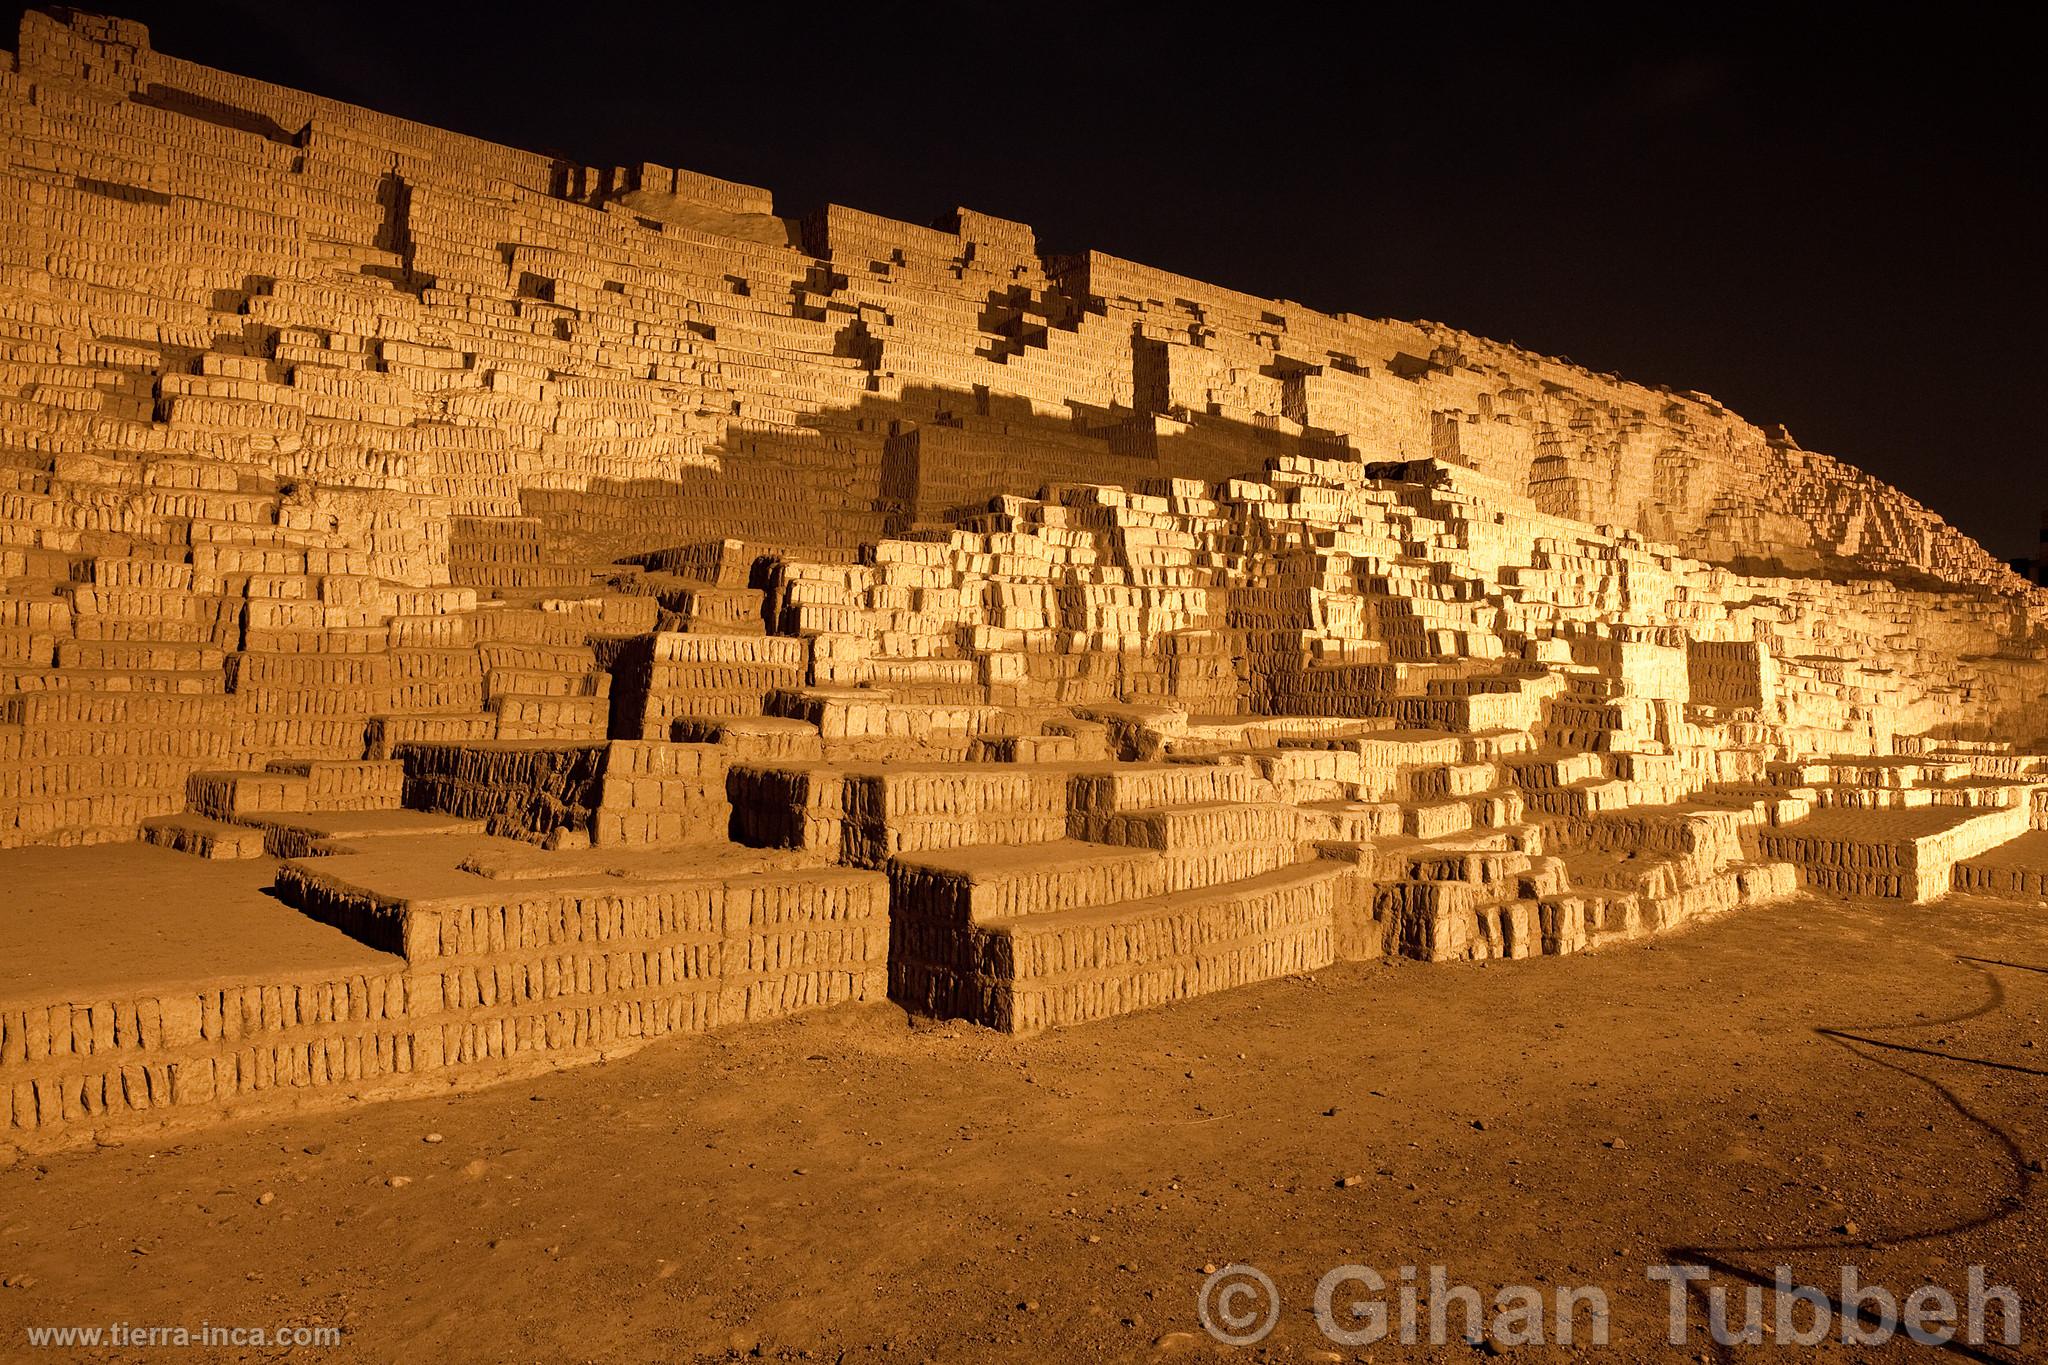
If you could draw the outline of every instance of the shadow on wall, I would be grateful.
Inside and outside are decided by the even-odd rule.
[[[850,561],[863,543],[982,511],[996,495],[1034,496],[1049,483],[1103,483],[1135,488],[1148,480],[1175,477],[1211,482],[1258,475],[1272,458],[1291,455],[1389,460],[1432,458],[1470,467],[1472,462],[1425,439],[1430,448],[1360,450],[1342,434],[1262,425],[1200,412],[1144,413],[1069,402],[1058,414],[990,390],[908,385],[895,397],[870,395],[854,406],[809,412],[798,426],[736,430],[705,456],[712,463],[682,468],[670,479],[592,479],[585,490],[527,488],[520,494],[522,513],[536,527],[539,552],[546,561],[597,564],[680,544],[728,539],[819,561]],[[1877,565],[1806,544],[1775,555],[1746,553],[1714,561],[1744,576],[1883,583],[1912,591],[1990,596],[1992,589],[1957,584],[1909,567]],[[1515,493],[1535,500],[1536,466]]]
[[[521,493],[522,513],[538,523],[543,553],[551,560],[599,563],[683,543],[731,538],[809,558],[849,560],[861,544],[982,509],[997,494],[1034,495],[1050,483],[1108,483],[1134,487],[1149,479],[1178,477],[1211,481],[1258,474],[1272,457],[1299,454],[1346,456],[1352,448],[1331,434],[1298,434],[1210,415],[1176,418],[1070,404],[1065,414],[1049,414],[1024,400],[982,391],[914,387],[893,398],[870,396],[856,406],[807,415],[802,427],[736,431],[712,452],[718,464],[683,468],[671,479],[593,480],[586,490],[528,489]]]

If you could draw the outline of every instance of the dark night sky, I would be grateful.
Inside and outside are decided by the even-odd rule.
[[[2031,42],[1976,21],[1888,29],[1867,10],[1738,31],[1689,6],[1684,22],[1565,6],[1494,16],[1484,6],[1364,7],[1243,6],[1243,22],[1163,11],[1125,19],[1043,6],[760,5],[556,6],[247,0],[108,3],[147,24],[164,51],[482,137],[593,163],[660,161],[769,187],[786,214],[829,200],[921,223],[960,204],[1033,223],[1045,248],[1096,248],[1250,292],[1379,316],[1431,318],[1646,381],[1698,389],[1898,484],[2006,556],[2031,553],[2048,495],[2048,455],[2036,425],[2044,368],[2043,119]]]

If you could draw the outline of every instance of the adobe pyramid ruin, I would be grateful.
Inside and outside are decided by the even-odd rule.
[[[574,166],[177,60],[132,22],[31,12],[0,72],[0,575],[0,1138],[30,1147],[259,1106],[517,1074],[675,1034],[885,995],[914,1011],[1028,1033],[1380,954],[1434,960],[1566,954],[1802,891],[1920,905],[1953,893],[2048,898],[2048,595],[1898,490],[1692,394],[1634,384],[1440,326],[1317,313],[1096,253],[1043,254],[1030,227],[962,209],[925,228],[838,206],[783,218],[767,191],[662,165]]]

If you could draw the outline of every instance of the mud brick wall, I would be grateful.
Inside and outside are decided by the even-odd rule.
[[[644,885],[481,887],[461,905],[444,898],[417,904],[323,879],[312,862],[287,865],[280,880],[292,902],[362,938],[390,943],[412,966],[415,989],[427,992],[428,1011],[451,1016],[437,1026],[446,1057],[462,1060],[690,1031],[842,1001],[872,998],[882,989],[888,918],[886,878],[845,869],[818,869],[717,880]]]
[[[892,997],[925,1011],[970,1019],[1011,1032],[1026,1032],[1105,1017],[1277,976],[1315,970],[1334,961],[1333,920],[1344,870],[1331,865],[1280,882],[1119,906],[1118,916],[1036,926],[1037,922],[981,925],[964,935],[919,916],[897,916],[890,962]]]
[[[803,683],[811,654],[804,640],[758,636],[664,632],[631,643],[613,663],[614,695],[611,724],[620,735],[653,740],[668,740],[674,722],[683,719],[760,716],[770,693]]]
[[[590,830],[592,842],[600,846],[650,844],[721,843],[727,839],[733,809],[727,797],[728,753],[717,744],[615,741],[606,746],[602,787]]]
[[[225,820],[252,813],[305,811],[311,809],[311,784],[305,776],[284,772],[253,773],[229,771],[194,773],[186,782],[186,801],[190,810],[205,817]]]
[[[303,777],[307,784],[305,809],[316,811],[365,811],[397,808],[403,801],[404,765],[394,761],[359,761],[281,760],[271,764],[272,771]]]
[[[493,835],[542,841],[558,830],[589,831],[604,794],[606,758],[604,745],[560,744],[541,741],[495,741],[480,743],[401,743],[392,755],[405,769],[404,803],[410,807],[484,820]]]
[[[155,1111],[194,1112],[328,1087],[364,1088],[405,1078],[429,1063],[412,1035],[412,981],[396,962],[389,969],[337,978],[302,976],[76,1003],[22,1002],[0,1005],[0,1083],[9,1095],[7,1137],[26,1146],[56,1141],[68,1131],[126,1127]]]
[[[104,693],[64,690],[0,696],[0,787],[15,799],[0,801],[0,847],[41,842],[76,842],[108,829],[130,838],[139,821],[183,809],[185,777],[198,766],[221,766],[236,744],[231,703],[225,696],[189,696],[142,692]]]
[[[632,892],[558,895],[501,906],[409,917],[405,937],[409,960],[432,964],[450,1020],[442,1029],[444,1051],[452,1062],[705,1029],[716,1024],[770,1018],[805,1008],[867,998],[878,992],[887,918],[885,889],[877,879],[827,870],[806,877]]]
[[[728,791],[734,811],[732,833],[735,840],[748,846],[806,850],[835,863],[844,855],[847,829],[846,784],[844,771],[819,764],[780,766],[735,763],[728,772]]]
[[[845,778],[843,858],[857,866],[882,866],[891,855],[975,844],[1040,842],[1065,837],[1068,821],[1068,783],[1065,773],[1010,769],[995,765],[982,769],[856,773]]]
[[[1789,831],[1767,830],[1757,836],[1763,857],[1798,865],[1807,884],[1840,895],[1881,897],[1923,903],[1954,889],[1955,864],[2015,838],[2028,830],[2029,811],[2022,805],[1963,818],[1944,820],[1936,810],[1860,811],[1802,823]]]
[[[733,810],[727,796],[728,753],[717,745],[622,740],[582,746],[522,741],[488,741],[480,743],[404,743],[395,752],[404,773],[403,803],[414,808],[485,820],[490,834],[552,844],[567,838],[606,846],[724,842]]]
[[[1954,890],[1979,894],[2017,898],[2036,898],[2048,902],[2048,841],[2037,838],[2017,841],[2007,849],[1957,863],[1954,870]]]
[[[1770,660],[1768,652],[1756,642],[1694,640],[1687,643],[1688,682],[1691,699],[1703,704],[1735,708],[1761,706],[1776,681],[1769,676]]]
[[[693,744],[718,744],[736,761],[786,761],[798,764],[823,758],[823,745],[816,728],[803,722],[765,716],[736,719],[687,719],[677,721],[672,728],[675,742]]]
[[[1578,852],[1638,854],[1648,853],[1700,860],[1708,864],[1732,861],[1743,855],[1745,835],[1763,828],[1766,817],[1761,806],[1744,810],[1696,811],[1675,818],[1664,812],[1637,814],[1623,812],[1565,817],[1545,823],[1546,851],[1560,855]]]
[[[1035,860],[995,876],[947,864],[943,849],[933,858],[914,853],[895,856],[887,865],[892,887],[892,905],[900,916],[917,922],[958,927],[1125,901],[1138,901],[1255,878],[1297,863],[1297,851],[1290,842],[1244,844],[1182,853],[1134,847],[1127,850],[1092,848],[1082,855],[1051,856],[1041,852]]]
[[[491,740],[497,734],[497,719],[493,714],[452,714],[373,717],[366,726],[366,749],[371,758],[388,758],[400,747],[408,743],[448,743],[473,745]]]
[[[95,1131],[120,1132],[157,1117],[190,1122],[227,1108],[259,1109],[337,1095],[387,1093],[576,1058],[674,1033],[880,996],[885,987],[886,883],[873,874],[821,869],[810,873],[666,887],[542,892],[528,887],[470,908],[410,916],[402,907],[305,889],[303,903],[357,929],[381,921],[383,936],[416,960],[344,976],[299,975],[81,1002],[0,1001],[0,1137],[30,1148],[55,1145]]]
[[[1278,893],[1244,893],[1212,898],[1208,904],[1184,909],[1166,903],[1145,919],[1092,929],[1076,926],[1041,933],[1011,932],[1006,951],[1020,982],[1009,1002],[1015,1026],[1024,1031],[1116,1014],[1246,982],[1317,970],[1335,959],[1330,928],[1337,873],[1333,872]],[[1142,959],[1147,969],[1135,974],[1117,969],[1132,958]],[[1163,939],[1174,951],[1163,954],[1157,941]],[[996,943],[993,954],[1000,960],[1005,946]]]
[[[485,702],[483,657],[475,647],[453,647],[445,648],[394,648],[390,655],[390,711],[408,715],[429,711],[480,712]],[[465,621],[460,617],[444,619]]]
[[[1473,941],[1480,932],[1481,889],[1465,881],[1395,881],[1381,884],[1375,891],[1374,917],[1386,925],[1388,952],[1427,961],[1455,960],[1471,956]]]

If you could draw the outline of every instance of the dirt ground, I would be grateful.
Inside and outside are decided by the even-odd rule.
[[[2041,1359],[2048,1291],[2041,1157],[2048,1154],[2048,910],[1957,902],[1917,909],[1803,901],[1731,916],[1649,944],[1523,964],[1347,967],[1030,1041],[909,1021],[886,1006],[849,1010],[653,1046],[621,1060],[467,1094],[376,1104],[15,1162],[0,1179],[0,1359],[649,1361],[737,1355],[834,1360],[1468,1360],[1497,1352],[1518,1359],[1919,1358],[1927,1347],[1715,1347],[1703,1291],[1723,1286],[1739,1327],[1743,1288],[1789,1264],[1794,1282],[1839,1290],[1842,1265],[1899,1294],[1933,1282],[1966,1301],[1968,1266],[2019,1294],[2026,1338],[1972,1347],[1960,1359]],[[1385,1302],[1397,1333],[1402,1265],[1479,1288],[1490,1306],[1501,1285],[1601,1287],[1610,1301],[1604,1352],[1582,1307],[1574,1346],[1467,1344],[1462,1305],[1448,1306],[1449,1345],[1332,1344],[1314,1313],[1317,1280],[1345,1263],[1376,1268],[1386,1292],[1353,1281],[1332,1300],[1342,1328],[1355,1301]],[[124,1349],[30,1346],[31,1327],[305,1326],[342,1328],[338,1347]],[[1196,1303],[1209,1269],[1246,1262],[1270,1276],[1282,1303],[1273,1332],[1255,1346],[1223,1347],[1204,1333]],[[1666,1345],[1669,1286],[1646,1272],[1676,1261],[1713,1267],[1689,1305],[1687,1344]],[[1261,1316],[1217,1287],[1218,1325]]]

